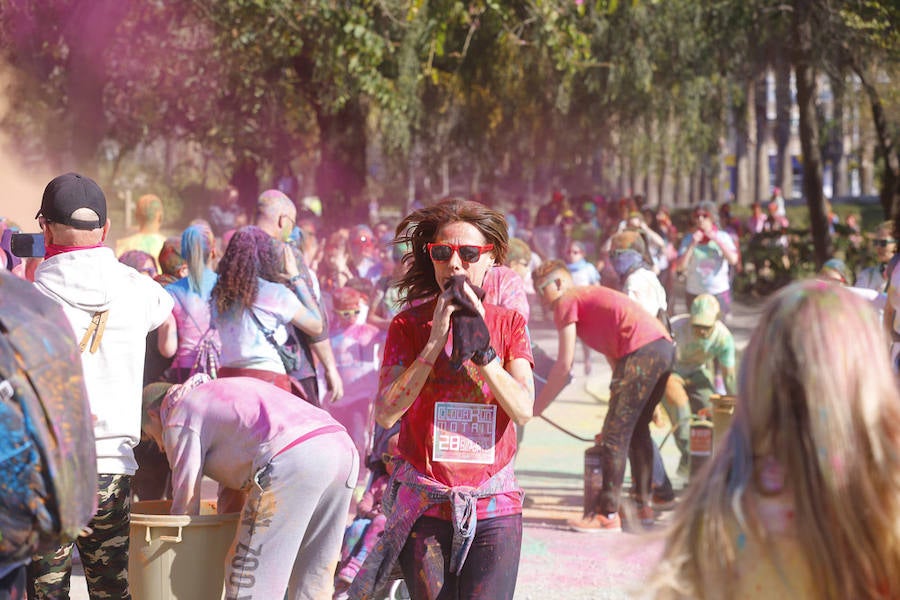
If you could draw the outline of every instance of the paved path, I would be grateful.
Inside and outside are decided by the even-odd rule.
[[[641,585],[657,557],[660,543],[649,534],[585,534],[565,530],[566,519],[581,516],[583,503],[583,453],[591,444],[573,439],[539,418],[526,425],[525,439],[517,458],[517,474],[529,500],[524,516],[525,522],[522,557],[515,598],[519,600],[534,600],[561,597],[571,600],[593,600],[627,598]],[[582,437],[590,438],[599,431],[606,409],[611,372],[604,358],[594,354],[591,375],[585,376],[582,362],[575,362],[575,379],[548,409],[546,415],[554,421]],[[746,344],[761,307],[737,304],[729,323],[740,351]],[[532,333],[537,343],[555,356],[556,334],[537,309],[532,315]],[[670,439],[661,449],[669,474],[676,473],[679,453]],[[665,430],[653,427],[653,434],[658,443],[664,438]],[[687,481],[678,477],[671,477],[675,489],[681,489]],[[660,530],[671,513],[663,513],[656,530]]]
[[[585,534],[568,531],[565,527],[565,520],[581,515],[583,499],[583,453],[591,444],[573,439],[540,419],[535,419],[526,427],[525,440],[517,458],[517,471],[520,482],[527,494],[522,554],[515,599],[520,600],[544,600],[557,597],[569,600],[594,600],[628,598],[630,590],[638,589],[656,558],[660,542],[649,534]],[[583,437],[592,437],[600,428],[605,412],[611,371],[603,358],[594,352],[591,375],[585,376],[580,350],[575,367],[576,377],[545,413],[554,421]],[[761,306],[736,303],[729,325],[735,335],[739,351],[745,346]],[[537,306],[533,308],[531,324],[534,340],[552,355],[556,353],[556,334]],[[670,439],[661,450],[669,473],[675,473],[679,454]],[[72,600],[87,600],[83,577],[77,570],[73,578]],[[687,482],[673,476],[673,483],[678,490]],[[665,430],[654,428],[653,435],[660,442]],[[671,513],[663,513],[658,530]]]

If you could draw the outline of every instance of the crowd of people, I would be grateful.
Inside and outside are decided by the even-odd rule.
[[[678,231],[667,208],[647,208],[639,197],[618,201],[556,194],[533,214],[523,200],[507,212],[477,201],[449,197],[417,208],[397,222],[347,223],[327,230],[321,216],[274,187],[259,194],[251,205],[230,187],[207,215],[167,239],[161,199],[149,193],[136,202],[137,231],[111,246],[105,194],[93,180],[70,172],[47,184],[37,217],[46,247],[39,256],[20,258],[10,251],[11,225],[4,222],[2,264],[60,305],[80,347],[85,386],[93,415],[97,457],[97,512],[77,542],[37,554],[26,568],[29,599],[67,597],[74,546],[81,557],[92,598],[128,598],[128,533],[130,501],[170,498],[172,514],[198,514],[204,477],[219,482],[218,510],[243,515],[226,560],[225,597],[372,598],[399,576],[415,598],[513,598],[522,540],[524,496],[513,467],[524,424],[545,411],[571,380],[579,341],[587,374],[598,353],[612,368],[608,410],[597,436],[604,483],[569,527],[582,534],[647,528],[674,505],[675,492],[648,426],[668,416],[683,475],[690,470],[690,420],[710,408],[715,393],[740,397],[734,428],[679,502],[651,590],[660,597],[729,597],[760,581],[798,597],[897,596],[897,576],[895,480],[897,401],[885,333],[893,334],[892,359],[900,355],[899,282],[890,262],[898,247],[891,223],[881,224],[870,237],[877,263],[855,273],[836,257],[824,265],[816,280],[793,284],[772,298],[740,364],[729,327],[735,273],[744,267],[741,236],[765,233],[776,247],[789,242],[787,215],[776,191],[765,215],[760,204],[743,223],[725,206],[704,201],[691,208],[688,228]],[[529,330],[532,304],[541,305],[559,334],[555,359],[533,343]],[[837,340],[829,323],[852,323],[855,340]],[[869,358],[878,376],[856,376]],[[884,337],[884,357],[873,352]],[[786,564],[787,577],[771,577]]]

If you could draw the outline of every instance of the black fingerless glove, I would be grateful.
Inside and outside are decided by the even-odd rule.
[[[451,315],[451,328],[453,339],[453,346],[450,359],[450,363],[457,371],[467,359],[475,360],[476,353],[482,360],[489,351],[493,354],[487,362],[475,364],[487,364],[495,355],[490,343],[490,333],[483,318],[465,294],[464,287],[467,283],[464,275],[453,276],[447,289],[452,290],[453,302],[461,308]],[[478,287],[472,286],[479,299],[484,299],[485,291]]]
[[[471,359],[474,364],[481,366],[485,366],[498,356],[492,346],[488,346],[487,350],[481,350],[477,351],[473,354]]]

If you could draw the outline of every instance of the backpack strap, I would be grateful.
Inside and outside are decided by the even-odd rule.
[[[171,294],[179,304],[183,310],[194,324],[198,331],[201,329],[200,325],[192,314],[187,308],[177,291],[173,290],[172,289]]]
[[[246,310],[248,310],[252,319],[264,335],[268,342],[272,345],[277,349],[279,345],[274,337],[274,331],[266,328],[259,319],[252,308]]]
[[[92,354],[97,352],[103,335],[108,317],[109,310],[94,312],[91,322],[79,343],[79,347],[82,354],[85,350],[89,340],[93,337],[90,347],[90,351]]]

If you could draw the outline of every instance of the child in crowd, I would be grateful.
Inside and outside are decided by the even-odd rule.
[[[380,458],[383,468],[373,474],[373,480],[357,506],[356,517],[346,531],[341,552],[341,566],[334,589],[339,594],[347,589],[359,570],[366,557],[382,534],[386,520],[382,505],[382,500],[394,468],[393,459],[397,454],[397,446],[399,431],[387,438],[386,447]]]
[[[338,372],[344,384],[344,396],[339,402],[327,404],[326,408],[333,418],[346,427],[357,448],[362,464],[370,446],[373,420],[372,414],[380,362],[379,341],[383,339],[383,334],[378,328],[360,319],[364,297],[358,290],[348,287],[340,287],[332,293],[333,319],[330,324],[330,339]],[[365,481],[366,469],[361,469],[360,480]]]

